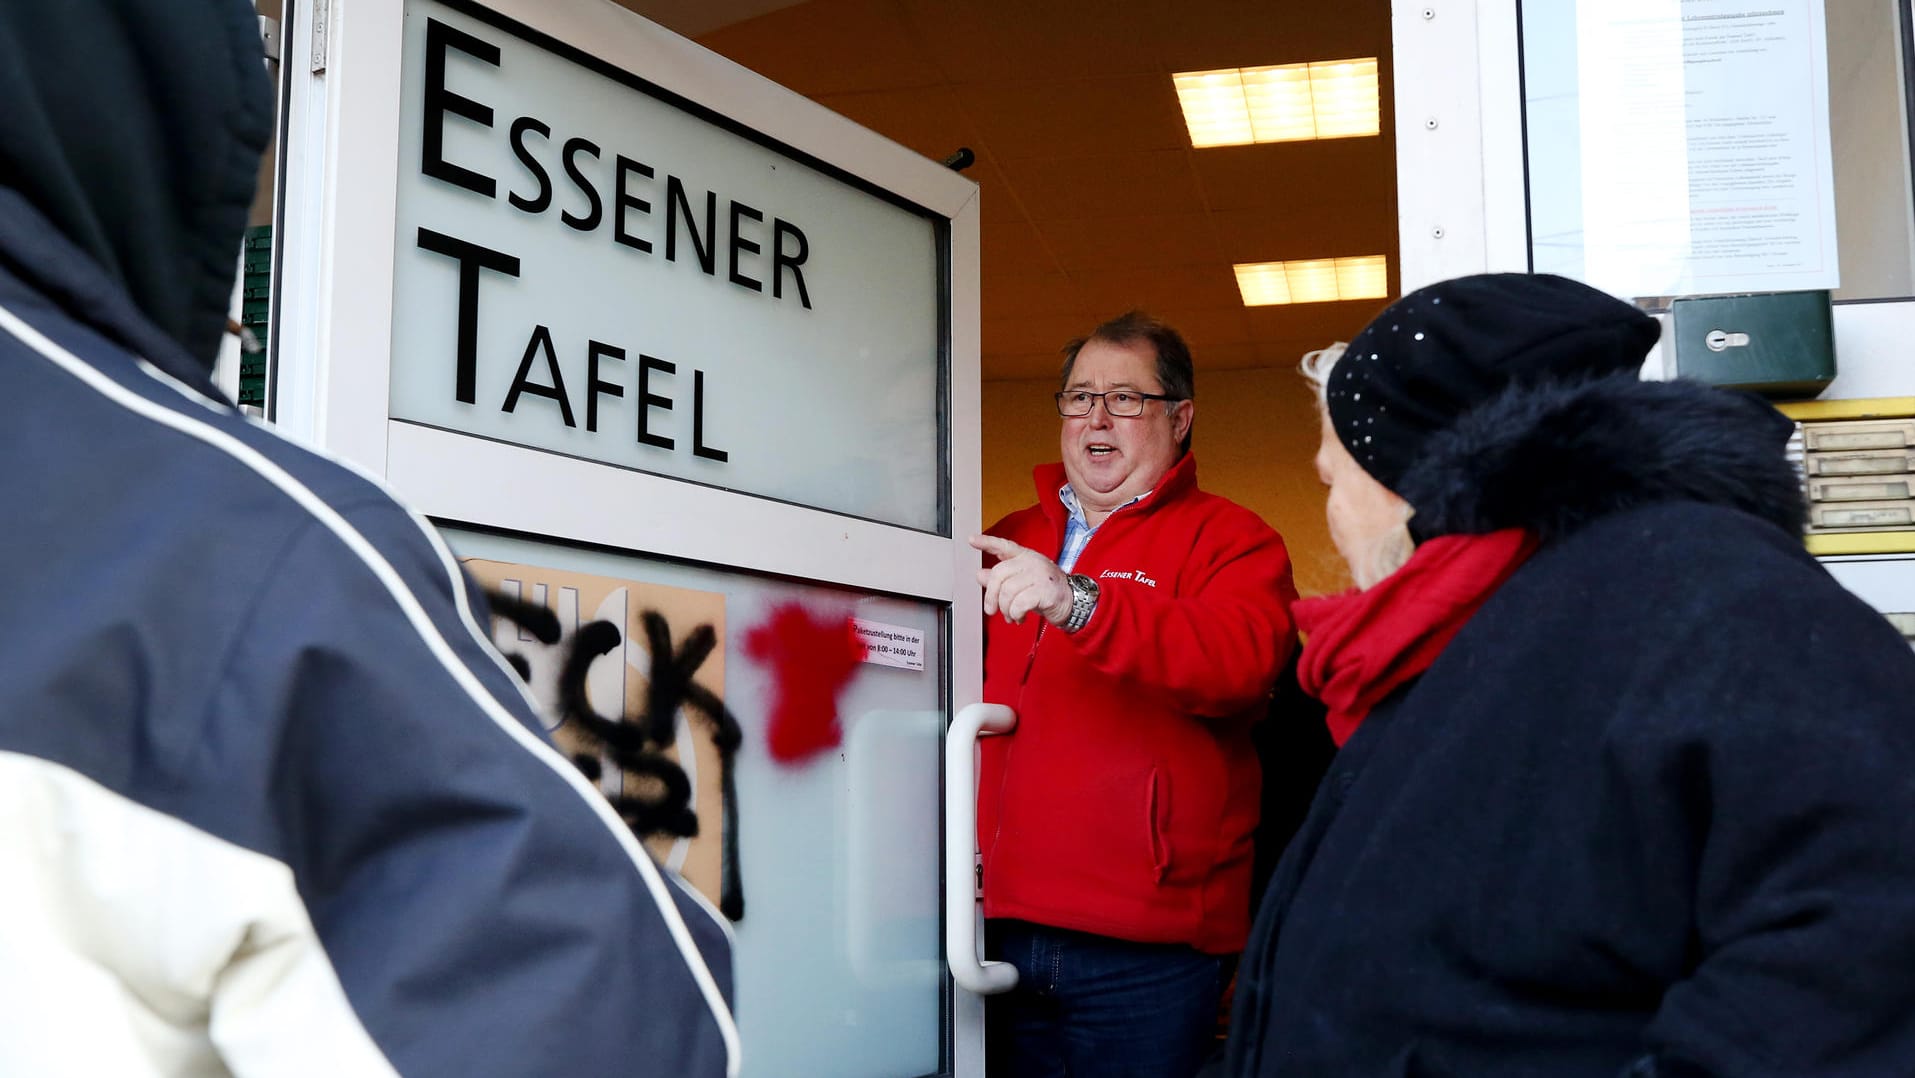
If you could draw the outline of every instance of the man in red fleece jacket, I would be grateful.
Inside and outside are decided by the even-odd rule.
[[[1132,311],[1067,347],[1058,402],[1062,462],[1036,468],[1037,504],[1003,519],[971,543],[985,554],[986,699],[1017,710],[1016,732],[984,742],[978,813],[989,951],[1021,974],[1017,989],[989,1003],[992,1077],[1078,1075],[1184,1078],[1201,1062],[1212,1029],[1228,958],[1246,938],[1260,770],[1248,735],[1296,640],[1288,608],[1296,596],[1282,538],[1251,511],[1198,488],[1189,443],[1194,416],[1192,360],[1181,336],[1161,322]]]

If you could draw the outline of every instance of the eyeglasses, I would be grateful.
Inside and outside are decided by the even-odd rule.
[[[1178,401],[1184,399],[1163,394],[1142,393],[1133,391],[1113,391],[1102,393],[1074,390],[1059,392],[1054,395],[1059,415],[1065,417],[1082,417],[1090,414],[1097,402],[1101,400],[1108,416],[1123,418],[1140,416],[1143,412],[1147,401]]]

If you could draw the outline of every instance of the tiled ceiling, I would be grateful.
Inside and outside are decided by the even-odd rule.
[[[1141,306],[1181,328],[1203,370],[1292,365],[1302,352],[1355,331],[1381,300],[1245,309],[1236,290],[1231,263],[1387,253],[1395,291],[1397,253],[1389,2],[1383,0],[888,0],[619,0],[627,6],[933,160],[970,146],[978,161],[964,174],[981,185],[983,376],[987,379],[1046,379],[1056,375],[1059,346],[1105,318]],[[1382,136],[1192,150],[1171,84],[1171,72],[1361,57],[1381,58]]]

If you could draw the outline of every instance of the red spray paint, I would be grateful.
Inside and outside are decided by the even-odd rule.
[[[773,695],[766,735],[767,748],[775,761],[787,764],[797,763],[838,744],[841,738],[836,702],[865,655],[865,646],[856,634],[850,617],[813,615],[798,603],[786,603],[773,608],[769,620],[751,629],[744,638],[743,653],[772,670]]]

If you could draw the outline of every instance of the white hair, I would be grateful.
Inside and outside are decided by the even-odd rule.
[[[1300,373],[1311,384],[1317,395],[1319,405],[1323,405],[1330,376],[1336,364],[1342,357],[1348,346],[1347,342],[1338,341],[1331,344],[1304,354],[1299,367]]]

